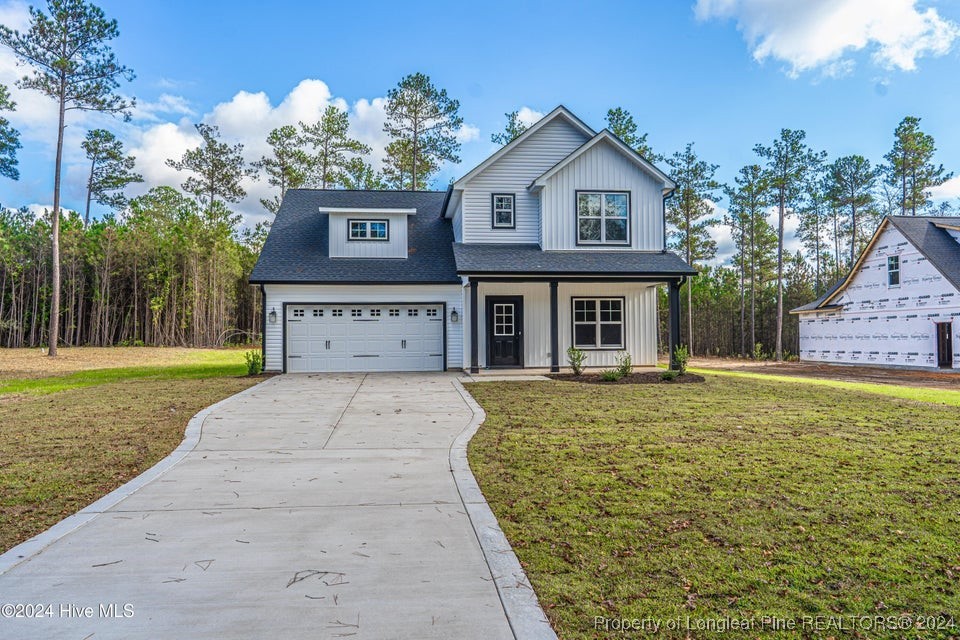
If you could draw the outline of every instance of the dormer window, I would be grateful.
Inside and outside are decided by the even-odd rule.
[[[578,244],[606,244],[629,245],[629,192],[596,192],[576,191]]]
[[[900,283],[900,261],[899,256],[888,256],[887,261],[887,265],[888,287],[899,287]]]
[[[389,238],[389,220],[365,220],[349,219],[348,224],[349,235],[348,239],[352,241],[363,241],[367,240],[382,241],[387,241]]]
[[[492,224],[493,228],[507,228],[511,229],[515,228],[515,194],[492,194]]]

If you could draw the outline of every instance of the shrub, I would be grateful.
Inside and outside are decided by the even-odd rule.
[[[582,375],[584,363],[587,357],[585,352],[572,346],[567,349],[567,360],[573,371],[574,375],[578,376]]]
[[[619,370],[620,369],[610,369],[604,370],[600,373],[601,380],[608,382],[614,382],[620,380],[623,376]]]
[[[617,355],[616,361],[617,365],[616,372],[620,373],[621,377],[629,375],[632,371],[632,360],[630,354],[625,351]]]
[[[144,341],[139,339],[135,339],[131,340],[127,339],[121,341],[117,343],[117,346],[124,347],[142,347],[146,346]]]
[[[263,361],[261,352],[256,350],[246,351],[244,355],[246,363],[248,375],[258,375],[262,370]]]
[[[678,345],[674,350],[674,357],[677,367],[678,375],[683,375],[686,371],[689,358],[689,351],[685,345]]]
[[[671,370],[667,370],[660,373],[660,379],[664,381],[671,381],[676,379],[680,374],[678,371]]]
[[[753,352],[752,356],[754,360],[759,361],[765,360],[766,356],[763,349],[762,343],[758,342],[754,346]]]

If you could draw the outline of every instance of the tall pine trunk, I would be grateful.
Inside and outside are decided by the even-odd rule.
[[[778,240],[777,263],[777,285],[776,326],[776,351],[775,356],[777,363],[783,360],[782,338],[783,328],[783,245],[785,210],[785,194],[781,188],[779,199]]]
[[[60,222],[60,193],[65,117],[66,86],[65,80],[61,74],[59,101],[59,114],[57,147],[56,152],[53,205],[51,234],[52,238],[51,273],[51,295],[48,342],[49,346],[48,357],[56,357],[58,353],[57,347],[59,332],[60,291],[60,248],[59,244]]]

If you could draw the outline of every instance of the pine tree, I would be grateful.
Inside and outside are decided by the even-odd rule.
[[[374,170],[373,166],[366,162],[361,157],[354,157],[349,160],[345,169],[342,175],[342,183],[344,188],[350,190],[378,190],[385,189],[387,185],[384,181],[382,174]]]
[[[608,110],[605,118],[609,131],[636,151],[640,155],[650,162],[659,162],[665,159],[661,155],[656,154],[647,142],[648,133],[638,134],[638,127],[629,111],[617,107]]]
[[[255,178],[257,174],[255,169],[247,167],[242,155],[243,145],[238,144],[231,146],[221,141],[218,126],[198,123],[195,126],[202,139],[200,146],[185,152],[179,162],[168,158],[167,165],[179,171],[188,171],[193,173],[181,185],[183,190],[195,196],[204,203],[209,214],[213,216],[216,203],[221,202],[238,202],[246,196],[246,192],[241,185],[243,178]]]
[[[260,199],[261,204],[272,214],[276,214],[287,190],[303,186],[307,180],[310,164],[310,157],[301,147],[301,141],[297,128],[292,125],[285,125],[271,130],[266,140],[271,148],[271,156],[262,156],[259,161],[252,163],[253,168],[266,172],[268,184],[279,188],[280,194],[270,199]]]
[[[125,155],[122,142],[107,130],[95,129],[88,132],[86,138],[81,144],[90,163],[90,171],[88,177],[84,225],[89,225],[91,200],[115,210],[123,209],[129,202],[122,191],[130,184],[144,182],[143,177],[134,171],[135,157]]]
[[[735,188],[726,187],[725,191],[727,195],[731,214],[737,218],[741,234],[738,249],[742,272],[749,270],[749,275],[743,273],[744,280],[749,283],[750,299],[750,334],[749,349],[751,354],[757,342],[756,335],[756,308],[758,277],[758,269],[763,263],[762,255],[766,244],[763,239],[768,234],[769,226],[765,217],[765,210],[769,203],[768,185],[759,165],[749,165],[741,168],[734,180]]]
[[[0,176],[15,180],[19,179],[18,161],[16,156],[17,150],[21,148],[19,133],[6,118],[0,115]],[[15,111],[16,103],[11,100],[8,88],[0,83],[0,114],[4,111]]]
[[[719,223],[709,202],[717,200],[717,192],[722,186],[713,178],[718,165],[709,164],[699,159],[693,149],[693,143],[688,143],[683,151],[674,153],[667,161],[671,168],[677,187],[667,212],[667,222],[672,226],[673,248],[682,252],[688,264],[693,265],[699,262],[712,259],[716,253],[716,245],[708,230]],[[692,289],[689,283],[687,287],[688,331],[688,346],[690,354],[694,354],[693,329]]]
[[[18,87],[37,90],[56,101],[58,106],[57,142],[55,159],[51,241],[51,298],[49,328],[49,356],[55,357],[60,336],[60,198],[64,132],[67,112],[75,110],[128,115],[132,103],[116,93],[122,79],[130,81],[135,76],[131,70],[117,63],[115,55],[107,43],[119,35],[117,21],[107,19],[101,9],[82,0],[47,0],[48,15],[34,7],[30,7],[30,28],[24,33],[0,25],[0,43],[12,50],[16,57],[30,68],[30,72],[18,82]]]
[[[930,188],[940,185],[951,178],[953,174],[946,172],[942,164],[938,166],[931,161],[936,150],[934,138],[919,129],[920,118],[907,116],[899,124],[895,131],[894,147],[884,157],[889,163],[885,171],[888,184],[900,190],[900,203],[901,215],[914,215],[930,203]]]
[[[828,169],[830,195],[838,208],[845,208],[849,210],[848,228],[850,235],[850,264],[852,265],[856,260],[859,247],[858,242],[858,232],[864,225],[862,219],[858,218],[858,213],[872,205],[874,201],[873,191],[877,177],[877,172],[865,157],[857,155],[852,155],[839,158]]]
[[[504,114],[507,118],[507,123],[503,132],[491,134],[491,141],[502,146],[507,144],[527,130],[528,126],[519,120],[519,111],[515,111]]]
[[[332,188],[342,183],[344,171],[352,155],[364,156],[370,153],[370,147],[350,137],[348,133],[349,126],[348,113],[328,104],[319,121],[310,125],[300,122],[302,142],[315,150],[310,160],[312,168],[310,176],[311,183],[323,189]]]
[[[400,179],[398,189],[408,182],[412,190],[424,187],[443,161],[458,163],[460,144],[456,136],[464,120],[459,116],[459,101],[448,97],[446,90],[435,88],[427,75],[416,73],[402,79],[396,88],[388,90],[384,130],[394,140],[388,148],[391,175],[407,175],[406,179]]]

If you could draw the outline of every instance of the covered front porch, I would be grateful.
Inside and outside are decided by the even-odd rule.
[[[586,367],[614,367],[622,353],[628,353],[635,367],[654,367],[658,359],[657,310],[657,286],[668,286],[669,320],[668,342],[672,369],[676,366],[673,355],[680,340],[680,289],[687,275],[610,275],[520,274],[463,274],[465,290],[464,362],[471,373],[486,371],[535,370],[556,373],[567,367],[567,350],[572,346],[586,353]]]

